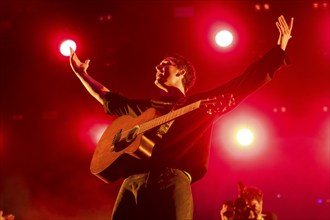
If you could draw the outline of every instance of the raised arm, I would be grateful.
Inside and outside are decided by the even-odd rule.
[[[227,204],[223,204],[220,211],[220,220],[229,220],[229,219],[226,215],[225,213],[229,210],[229,208]]]
[[[287,23],[283,15],[281,15],[276,23],[276,25],[279,31],[279,36],[277,44],[285,51],[286,48],[289,40],[292,36],[291,33],[293,26],[293,18],[290,19],[290,21],[289,26]]]
[[[87,68],[88,70],[90,60],[86,60],[85,62],[81,62],[74,51],[70,47],[70,65],[72,69],[76,75],[80,80],[89,93],[99,102],[103,105],[103,98],[105,94],[110,90],[94,79],[87,73]]]

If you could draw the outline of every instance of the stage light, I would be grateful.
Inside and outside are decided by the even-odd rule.
[[[62,42],[60,46],[60,51],[63,56],[70,56],[70,47],[75,51],[77,47],[75,42],[72,40],[66,40]]]
[[[100,23],[101,22],[106,22],[104,21],[110,22],[112,19],[112,15],[110,14],[106,15],[100,15],[99,18]]]
[[[88,150],[95,150],[95,148],[100,138],[107,127],[110,123],[109,119],[107,118],[103,118],[87,117],[83,119],[82,119],[80,123],[76,126],[78,126],[79,135],[79,138],[86,146]]]
[[[230,161],[237,159],[241,164],[242,162],[252,160],[257,162],[248,165],[252,165],[263,160],[259,157],[269,153],[273,150],[269,141],[272,134],[272,126],[267,117],[262,115],[261,112],[255,110],[248,106],[241,106],[241,110],[238,110],[229,117],[221,119],[221,123],[216,123],[214,128],[215,144],[219,144],[219,150],[222,155],[227,154]]]
[[[318,204],[322,204],[323,203],[323,199],[317,199],[317,201],[316,201]]]
[[[104,132],[108,125],[109,124],[96,124],[90,127],[88,131],[88,133],[89,137],[92,142],[92,143],[96,145]]]
[[[263,5],[259,4],[255,4],[254,7],[256,11],[265,11],[270,10],[270,4],[268,3],[264,3]]]
[[[287,112],[287,108],[283,106],[279,108],[275,107],[273,108],[273,112],[276,113],[280,112],[283,113]]]
[[[221,47],[226,47],[230,45],[233,41],[233,37],[232,33],[226,30],[221,30],[223,31],[218,32],[215,37],[215,40],[218,46],[219,45]]]
[[[251,130],[249,129],[242,129],[237,133],[236,138],[238,142],[241,146],[248,146],[253,142],[254,136]]]
[[[324,9],[328,8],[328,3],[326,2],[314,2],[312,5],[313,8],[316,9]]]
[[[270,8],[270,5],[267,3],[264,4],[264,9],[267,10],[271,9]]]
[[[255,8],[258,12],[259,10],[260,12],[261,8],[259,4],[255,4]]]

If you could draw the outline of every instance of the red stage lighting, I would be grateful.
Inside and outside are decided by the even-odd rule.
[[[260,158],[262,156],[270,152],[272,148],[272,144],[268,141],[272,135],[272,127],[269,122],[267,117],[256,111],[248,107],[244,108],[241,108],[241,111],[237,111],[232,113],[229,117],[222,118],[220,124],[215,124],[215,128],[214,135],[216,135],[215,144],[220,146],[219,151],[221,151],[221,154],[228,154],[229,157],[226,157],[230,160],[237,159],[241,161],[245,159],[249,161],[249,160],[260,161]],[[259,158],[258,160],[255,159]]]
[[[218,46],[222,47],[226,47],[230,45],[233,41],[233,35],[230,31],[226,30],[222,30],[218,32],[215,37],[215,40]]]
[[[60,51],[63,56],[70,56],[70,47],[75,51],[77,47],[75,42],[72,40],[66,40],[62,42],[60,46]]]
[[[238,142],[241,146],[246,147],[251,145],[254,139],[254,135],[252,131],[249,129],[246,128],[239,130],[236,135],[236,138]]]
[[[84,119],[83,119],[79,125],[79,136],[83,143],[85,143],[89,150],[95,150],[95,148],[100,138],[105,130],[109,124],[109,119],[102,118],[88,117]]]
[[[101,137],[106,128],[107,128],[108,124],[104,123],[100,124],[95,124],[89,128],[88,133],[89,139],[90,139],[92,143],[96,145]]]
[[[232,28],[227,24],[221,23],[219,24],[214,24],[213,27],[210,32],[210,37],[211,45],[217,50],[224,51],[228,51],[233,49],[235,44],[237,43],[236,37],[237,35],[233,28]]]

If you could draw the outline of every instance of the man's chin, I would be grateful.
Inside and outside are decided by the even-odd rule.
[[[156,79],[154,82],[156,86],[159,86],[164,87],[164,85],[165,81],[161,79]]]
[[[162,90],[167,91],[166,86],[159,81],[160,80],[155,80],[154,84],[159,88]]]

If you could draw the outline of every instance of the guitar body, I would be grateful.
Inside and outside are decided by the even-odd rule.
[[[97,145],[91,161],[90,169],[91,173],[95,175],[107,183],[129,175],[130,173],[141,165],[141,161],[151,156],[154,144],[153,141],[144,136],[144,132],[163,124],[171,121],[189,112],[193,111],[201,106],[205,106],[207,109],[206,113],[213,114],[214,112],[222,114],[226,112],[236,104],[232,94],[226,94],[210,99],[200,100],[180,108],[158,117],[156,109],[152,108],[148,109],[139,116],[138,117],[134,117],[126,115],[120,117],[113,121],[110,125],[104,132]]]
[[[110,181],[114,181],[124,176],[128,169],[131,169],[139,160],[147,158],[151,156],[152,150],[154,143],[143,135],[143,133],[138,133],[139,131],[138,125],[151,120],[156,117],[156,111],[154,108],[150,108],[137,117],[126,115],[119,117],[115,120],[106,128],[97,145],[91,161],[90,168],[91,173],[95,175],[107,183]]]

